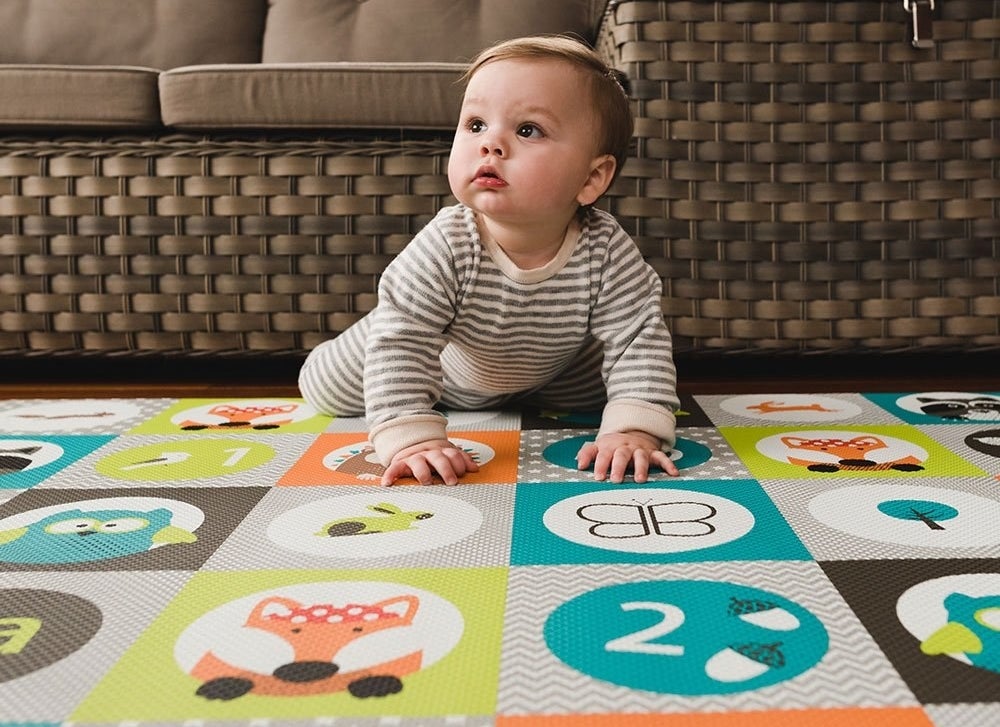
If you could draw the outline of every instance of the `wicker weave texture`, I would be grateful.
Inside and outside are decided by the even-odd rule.
[[[447,141],[226,140],[173,136],[153,140],[130,138],[100,140],[0,141],[0,340],[2,348],[98,350],[306,350],[345,328],[374,306],[378,273],[443,204],[454,203],[446,180]]]
[[[933,48],[917,50],[908,44],[906,15],[900,2],[639,1],[616,3],[603,26],[598,48],[630,75],[637,116],[635,151],[603,204],[619,217],[664,280],[663,307],[679,350],[855,350],[1000,346],[1000,0],[939,1]],[[446,173],[449,139],[209,138],[171,134],[157,137],[0,139],[0,349],[109,351],[306,350],[342,330],[374,306],[379,271],[442,206],[451,202]]]
[[[664,307],[679,347],[852,349],[998,345],[1000,330],[1000,4],[994,0],[947,0],[938,3],[933,48],[917,50],[908,41],[907,17],[901,2],[724,2],[623,2],[616,7],[601,44],[630,76],[636,101],[638,147],[614,191],[612,206],[665,280]]]

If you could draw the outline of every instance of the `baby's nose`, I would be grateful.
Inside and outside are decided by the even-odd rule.
[[[504,154],[503,148],[499,144],[493,143],[484,143],[481,147],[481,155],[485,157],[491,155],[503,158]]]

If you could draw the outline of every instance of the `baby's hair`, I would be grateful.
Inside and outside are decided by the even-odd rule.
[[[621,170],[626,160],[633,132],[634,123],[627,92],[627,79],[623,73],[608,66],[595,51],[579,39],[568,36],[530,36],[503,41],[484,50],[475,57],[460,80],[467,83],[478,70],[489,63],[504,60],[545,59],[566,61],[583,71],[588,77],[595,106],[602,124],[599,153],[613,155],[616,161],[615,177]]]

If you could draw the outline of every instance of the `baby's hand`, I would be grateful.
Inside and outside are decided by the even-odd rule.
[[[611,482],[622,483],[628,466],[632,465],[634,482],[643,483],[647,481],[650,464],[658,466],[671,476],[677,476],[679,472],[669,455],[661,450],[659,440],[643,432],[632,431],[623,433],[611,433],[600,436],[595,441],[584,444],[577,456],[578,469],[585,471],[593,461],[595,478],[603,481],[609,473]]]
[[[456,485],[460,478],[468,472],[475,472],[479,470],[478,464],[474,461],[469,453],[457,447],[447,440],[432,440],[406,448],[396,454],[382,476],[380,485],[389,486],[393,484],[401,477],[413,477],[421,484],[426,485],[431,484],[435,473],[447,485]]]

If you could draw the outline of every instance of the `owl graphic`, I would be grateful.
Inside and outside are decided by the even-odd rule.
[[[173,513],[168,508],[158,508],[148,511],[121,509],[83,511],[79,509],[63,511],[49,515],[29,525],[0,531],[0,562],[15,563],[54,564],[75,563],[111,559],[146,551],[157,545],[175,543],[189,543],[197,540],[196,534],[171,524]]]
[[[975,597],[960,593],[951,593],[942,602],[947,612],[948,622],[921,642],[920,649],[926,655],[950,654],[963,654],[976,667],[1000,673],[1000,595]]]

